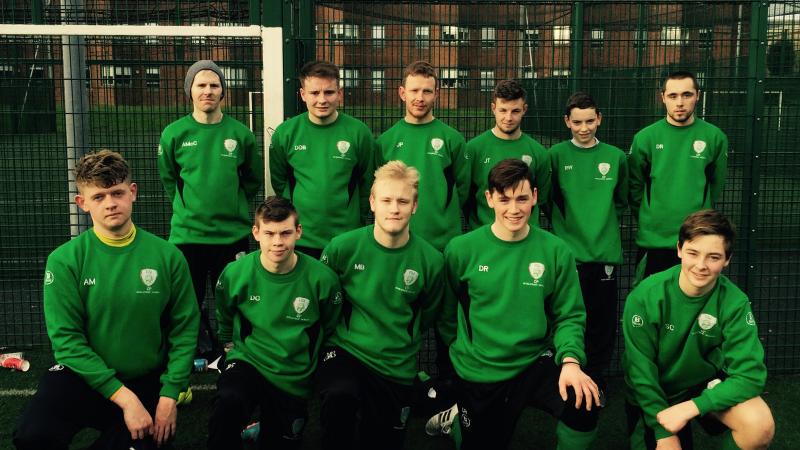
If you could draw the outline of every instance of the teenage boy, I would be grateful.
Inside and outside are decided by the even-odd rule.
[[[728,143],[726,135],[717,127],[696,117],[695,111],[700,94],[698,82],[692,73],[680,71],[669,74],[664,80],[661,95],[667,114],[666,118],[656,122],[638,132],[634,137],[629,156],[630,190],[630,208],[638,223],[636,239],[640,279],[674,266],[678,261],[673,247],[682,218],[695,211],[712,206],[722,192],[726,178]]]
[[[427,433],[447,432],[456,421],[456,441],[460,437],[462,450],[507,448],[521,412],[528,405],[542,409],[559,419],[556,431],[559,449],[586,449],[591,445],[596,430],[599,395],[597,386],[580,368],[585,364],[584,339],[585,313],[574,260],[568,246],[550,233],[529,225],[528,220],[537,200],[528,164],[518,159],[501,160],[490,172],[485,199],[496,215],[494,222],[451,241],[445,252],[447,290],[440,323],[441,334],[450,345],[450,356],[457,375],[455,382],[457,405],[432,417],[426,426]]]
[[[677,240],[677,254],[681,264],[643,280],[628,296],[623,315],[625,346],[622,362],[626,384],[628,425],[632,449],[692,449],[692,434],[689,422],[696,417],[703,428],[712,433],[725,432],[723,449],[763,449],[768,447],[774,433],[774,422],[770,409],[761,397],[767,376],[763,350],[748,297],[721,272],[730,263],[734,238],[734,228],[723,215],[714,210],[702,210],[688,216],[680,227]]]
[[[465,140],[459,132],[434,117],[433,109],[438,95],[438,78],[435,70],[428,62],[416,61],[405,68],[402,84],[398,89],[400,98],[405,104],[405,117],[380,136],[378,142],[381,152],[382,161],[400,160],[418,170],[420,174],[420,190],[426,194],[419,199],[418,209],[411,222],[411,228],[415,234],[423,238],[441,252],[451,239],[462,233],[461,209],[468,196],[469,180],[469,169],[465,156]]]
[[[269,154],[271,182],[276,194],[291,199],[304,221],[303,236],[296,247],[300,251],[318,259],[322,250],[333,237],[364,225],[368,214],[368,197],[373,175],[376,148],[372,133],[364,123],[338,110],[343,94],[339,81],[339,68],[330,62],[312,61],[303,66],[300,71],[300,95],[309,110],[283,123],[273,133]]]
[[[77,187],[76,204],[92,217],[93,227],[53,251],[48,258],[44,278],[44,316],[56,363],[43,375],[36,393],[23,412],[13,438],[17,449],[65,449],[78,431],[89,426],[102,433],[92,448],[111,449],[154,448],[170,440],[176,429],[176,402],[179,392],[188,385],[198,330],[199,313],[186,260],[175,246],[135,226],[131,220],[132,207],[137,195],[137,185],[132,182],[129,165],[118,153],[104,150],[85,156],[76,163],[75,178]]]
[[[391,161],[377,170],[369,201],[375,217],[375,224],[333,238],[321,257],[339,276],[344,292],[342,318],[329,342],[330,347],[323,349],[318,375],[321,397],[322,449],[401,449],[413,395],[412,383],[417,372],[416,356],[421,344],[422,334],[434,321],[440,305],[444,284],[442,254],[417,235],[409,232],[409,222],[417,207],[419,173],[400,161]]]
[[[495,221],[493,211],[486,205],[485,192],[487,188],[487,178],[490,171],[499,161],[509,158],[519,158],[529,166],[532,172],[539,204],[546,205],[550,190],[550,167],[546,149],[537,141],[521,130],[521,123],[527,111],[527,92],[517,80],[502,80],[496,86],[492,95],[491,109],[495,119],[495,126],[469,141],[466,146],[471,175],[471,185],[467,208],[468,227],[472,230]],[[536,206],[531,214],[530,225],[539,226],[539,210]]]
[[[218,391],[209,423],[208,449],[242,449],[241,433],[256,406],[260,407],[261,431],[258,436],[258,448],[279,449],[300,449],[301,437],[307,415],[307,401],[312,392],[311,379],[317,364],[317,356],[322,343],[333,331],[340,314],[342,298],[336,274],[316,259],[294,251],[295,244],[303,233],[296,210],[288,200],[274,196],[268,198],[257,208],[252,233],[261,249],[227,265],[216,286],[219,335],[222,342],[229,343],[225,367],[218,381]]]
[[[196,354],[210,360],[221,354],[222,350],[214,335],[207,310],[204,306],[207,277],[215,282],[225,265],[248,250],[249,218],[250,205],[262,184],[264,177],[264,163],[253,134],[246,126],[222,112],[222,102],[228,90],[222,70],[211,60],[202,60],[193,64],[186,73],[184,91],[192,100],[192,112],[167,126],[161,134],[158,151],[158,163],[159,173],[173,212],[168,240],[180,249],[188,262],[195,292],[201,311],[200,337]]]
[[[555,145],[548,151],[552,170],[552,191],[551,220],[554,233],[566,242],[575,257],[587,318],[585,337],[585,347],[587,359],[586,373],[605,390],[603,372],[609,367],[618,323],[617,306],[617,268],[622,262],[622,248],[620,232],[620,221],[627,204],[627,163],[625,153],[617,147],[599,141],[595,135],[603,119],[595,100],[589,94],[578,92],[568,99],[563,119],[573,138]]]

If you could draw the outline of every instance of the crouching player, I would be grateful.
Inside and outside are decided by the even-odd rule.
[[[242,449],[241,432],[256,406],[260,407],[261,431],[258,436],[258,449],[298,449],[307,416],[307,400],[312,392],[311,379],[316,367],[318,352],[322,343],[333,330],[339,316],[342,298],[337,277],[328,267],[311,257],[295,251],[295,244],[303,232],[294,206],[285,198],[271,196],[257,208],[252,233],[261,249],[227,265],[216,286],[217,315],[219,336],[228,349],[224,370],[220,376],[213,412],[209,421],[208,449]]]
[[[417,371],[416,355],[421,345],[422,332],[432,325],[440,305],[443,288],[443,257],[436,249],[418,236],[409,232],[409,222],[417,207],[418,171],[399,161],[391,161],[377,170],[369,199],[375,218],[375,224],[345,233],[334,238],[323,251],[322,258],[339,276],[344,292],[342,317],[330,342],[332,347],[324,349],[318,372],[321,396],[322,449],[401,449],[413,395],[412,383]]]
[[[179,392],[187,387],[198,331],[199,313],[186,260],[175,246],[135,226],[131,220],[132,207],[137,195],[137,185],[132,183],[129,165],[118,153],[104,150],[84,156],[76,165],[75,178],[77,187],[76,204],[91,216],[94,227],[53,251],[47,259],[44,281],[44,316],[56,363],[42,378],[37,392],[28,405],[14,434],[14,444],[20,449],[66,449],[77,431],[90,426],[102,433],[92,448],[103,449],[155,448],[169,440],[175,433],[177,413],[176,402]]]
[[[529,405],[539,408],[558,418],[557,433],[559,449],[587,449],[593,441],[597,423],[598,387],[580,368],[585,363],[584,342],[585,313],[575,262],[569,248],[562,240],[539,228],[530,226],[528,220],[537,200],[537,194],[528,165],[519,159],[504,159],[489,171],[486,201],[495,214],[494,222],[452,240],[445,251],[447,290],[441,316],[440,332],[450,346],[449,353],[457,376],[455,384],[458,405],[431,418],[426,426],[428,434],[451,431],[461,449],[504,449],[508,447],[517,421],[524,408]]]
[[[629,294],[623,313],[625,349],[622,361],[626,384],[628,425],[632,449],[692,449],[692,435],[689,422],[696,417],[702,427],[713,434],[725,432],[723,448],[762,449],[768,446],[774,433],[774,422],[769,408],[760,396],[766,380],[763,349],[758,337],[756,325],[747,296],[720,272],[730,263],[735,232],[728,220],[716,210],[702,210],[687,216],[680,228],[677,247],[680,264],[646,279]]]

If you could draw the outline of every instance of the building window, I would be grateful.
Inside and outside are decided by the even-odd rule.
[[[531,68],[523,68],[522,71],[521,78],[524,79],[533,79],[538,78],[537,72],[533,69]]]
[[[160,42],[159,41],[158,37],[154,36],[146,36],[145,39],[145,44],[157,44]],[[150,27],[157,27],[159,23],[155,22],[147,22],[143,25]]]
[[[699,71],[695,73],[695,77],[701,89],[701,90],[705,90],[705,82],[706,76],[705,72]]]
[[[240,67],[221,67],[226,83],[227,87],[243,87],[247,85],[247,72],[246,68]]]
[[[206,43],[206,38],[202,35],[195,35],[197,36],[192,36],[190,39],[190,43],[196,45],[202,45]],[[191,24],[192,27],[199,27],[203,26],[203,24]],[[203,33],[199,31],[198,31],[198,33]]]
[[[552,77],[569,77],[571,73],[569,69],[553,69],[552,72]]]
[[[467,80],[469,76],[469,71],[466,69],[445,68],[440,70],[440,84],[441,88],[467,88]]]
[[[359,73],[358,69],[339,69],[339,76],[342,81],[342,86],[348,88],[357,87],[359,83]]]
[[[643,29],[636,29],[633,34],[633,41],[632,43],[634,48],[643,48],[647,46],[647,30]]]
[[[590,46],[593,48],[602,48],[604,44],[604,30],[595,28],[591,30],[591,37]]]
[[[493,91],[495,84],[495,70],[480,70],[480,85],[481,91]]]
[[[101,66],[101,85],[107,87],[111,87],[115,86],[120,87],[128,87],[132,86],[132,71],[131,67],[123,66]]]
[[[661,45],[666,46],[674,46],[683,45],[686,40],[686,33],[682,30],[680,26],[664,26],[661,30],[660,37],[660,41]]]
[[[378,48],[385,48],[385,25],[374,25],[371,30],[372,42],[373,47]]]
[[[158,67],[147,67],[145,73],[145,83],[146,87],[154,88],[158,88],[160,85],[160,71]]]
[[[441,39],[443,43],[456,44],[465,42],[469,40],[469,29],[456,26],[448,25],[443,25],[441,28]]]
[[[526,29],[523,33],[526,46],[534,48],[538,46],[539,38],[539,29]]]
[[[0,65],[0,79],[9,78],[13,78],[14,74],[14,67],[11,65]]]
[[[385,70],[372,70],[372,90],[378,92],[383,91],[384,85]]]
[[[333,41],[337,43],[341,43],[345,41],[350,41],[358,38],[359,34],[359,29],[358,25],[346,23],[335,23],[330,25],[330,37]]]
[[[562,25],[558,26],[553,26],[553,37],[554,45],[561,46],[565,45],[569,45],[570,41],[571,30],[570,26],[566,25]]]
[[[481,33],[481,47],[486,48],[491,48],[496,46],[496,28],[492,27],[482,27],[480,31]]]
[[[704,49],[709,49],[713,47],[713,30],[710,28],[701,28],[698,32],[698,47]]]
[[[415,32],[414,34],[417,48],[429,48],[430,44],[430,26],[415,26]]]

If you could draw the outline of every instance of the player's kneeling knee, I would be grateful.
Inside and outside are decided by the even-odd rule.
[[[578,410],[575,407],[575,394],[573,390],[569,388],[568,393],[568,397],[565,403],[563,412],[559,419],[565,425],[574,430],[582,432],[592,431],[597,427],[598,419],[598,407],[594,406],[591,411],[587,411],[583,402]]]
[[[54,437],[52,432],[48,431],[46,427],[35,424],[22,422],[13,434],[13,442],[16,448],[20,450],[39,450],[45,448],[55,448],[59,446],[59,443],[54,441]]]
[[[762,411],[750,411],[746,414],[740,417],[740,429],[735,430],[735,441],[740,448],[747,449],[766,449],[770,444],[774,436],[775,426],[771,412],[768,408],[765,413]]]

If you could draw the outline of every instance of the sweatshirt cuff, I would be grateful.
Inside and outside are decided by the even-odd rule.
[[[181,390],[178,386],[169,384],[164,384],[160,391],[160,396],[164,397],[168,397],[177,400],[179,394]]]
[[[573,349],[566,349],[557,351],[555,357],[555,363],[560,367],[565,357],[570,357],[574,358],[579,361],[580,366],[584,367],[586,363],[585,355],[583,353]]]
[[[669,437],[673,435],[674,434],[665,429],[660,425],[658,425],[653,428],[654,432],[654,436],[656,440]]]
[[[713,402],[708,396],[705,391],[700,395],[692,399],[699,411],[701,417],[702,416],[713,410]]]
[[[123,383],[114,376],[107,381],[95,387],[95,390],[101,394],[104,398],[109,399],[123,386]]]

